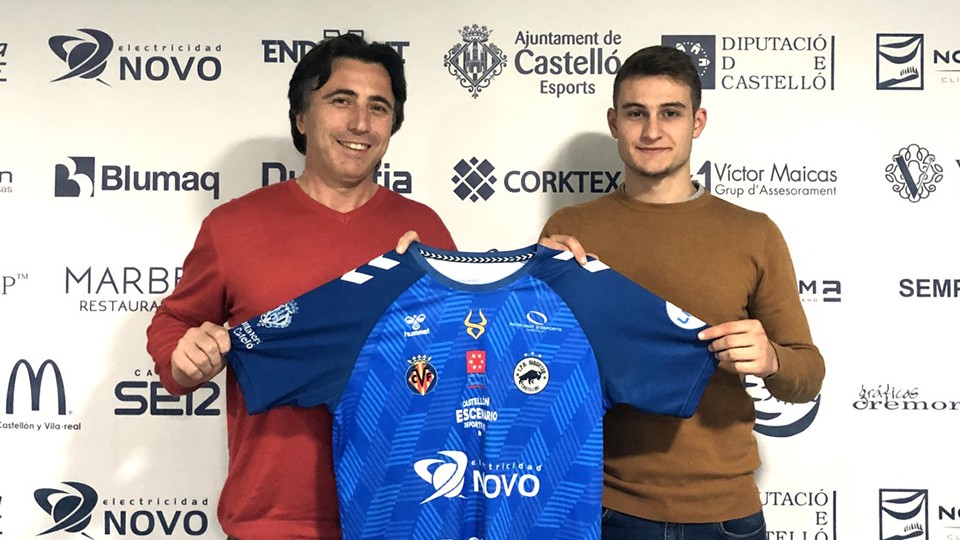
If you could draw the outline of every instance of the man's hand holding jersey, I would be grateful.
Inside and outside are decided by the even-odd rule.
[[[174,380],[183,387],[193,387],[208,381],[221,372],[226,365],[224,356],[231,348],[230,338],[226,327],[210,322],[204,322],[201,326],[190,328],[178,342],[177,346],[171,355],[172,373]]]
[[[779,359],[759,320],[750,319],[728,322],[710,327],[700,332],[697,336],[704,341],[713,340],[708,347],[720,363],[720,368],[726,368],[743,375],[752,375],[763,378],[773,375],[779,371]]]

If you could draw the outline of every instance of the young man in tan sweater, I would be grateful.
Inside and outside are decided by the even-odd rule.
[[[767,538],[754,472],[761,464],[753,429],[756,411],[742,381],[746,374],[761,377],[772,396],[786,402],[806,402],[818,396],[824,374],[824,360],[813,342],[798,295],[797,282],[787,246],[777,226],[764,214],[746,210],[711,195],[691,180],[690,161],[692,142],[706,126],[707,112],[700,107],[701,83],[692,61],[680,50],[656,46],[639,50],[624,62],[614,81],[614,106],[607,111],[608,124],[625,168],[622,189],[594,201],[558,210],[546,223],[542,237],[573,237],[605,263],[712,326],[701,333],[720,363],[693,418],[685,420],[641,413],[628,407],[616,407],[605,416],[605,476],[603,534],[605,540],[645,539],[698,540],[726,539],[759,540]]]

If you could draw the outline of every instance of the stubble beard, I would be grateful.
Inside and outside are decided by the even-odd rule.
[[[657,171],[645,169],[635,165],[634,170],[639,179],[647,181],[662,181],[674,175],[686,165],[689,161],[688,159],[686,162],[669,166]]]

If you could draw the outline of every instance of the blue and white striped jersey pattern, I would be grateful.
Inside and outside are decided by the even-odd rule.
[[[599,539],[602,482],[602,416],[609,407],[622,402],[644,411],[686,417],[692,416],[716,362],[696,335],[703,323],[595,260],[583,268],[567,253],[536,246],[510,252],[478,253],[447,252],[415,244],[402,256],[392,252],[231,330],[232,350],[226,355],[239,381],[251,414],[281,405],[328,406],[334,417],[334,461],[343,532],[346,539],[502,540],[509,539]],[[470,284],[465,274],[481,276],[507,264],[512,273],[491,283]],[[456,281],[437,270],[456,269]]]

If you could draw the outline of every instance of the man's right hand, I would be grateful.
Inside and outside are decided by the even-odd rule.
[[[405,253],[405,252],[413,242],[419,241],[419,236],[416,231],[410,230],[403,234],[399,240],[396,248],[396,252],[401,255]]]
[[[171,356],[172,374],[175,381],[183,387],[194,387],[211,379],[223,370],[225,366],[224,356],[230,349],[231,343],[227,329],[223,326],[209,322],[205,322],[200,326],[189,329],[179,341]]]

